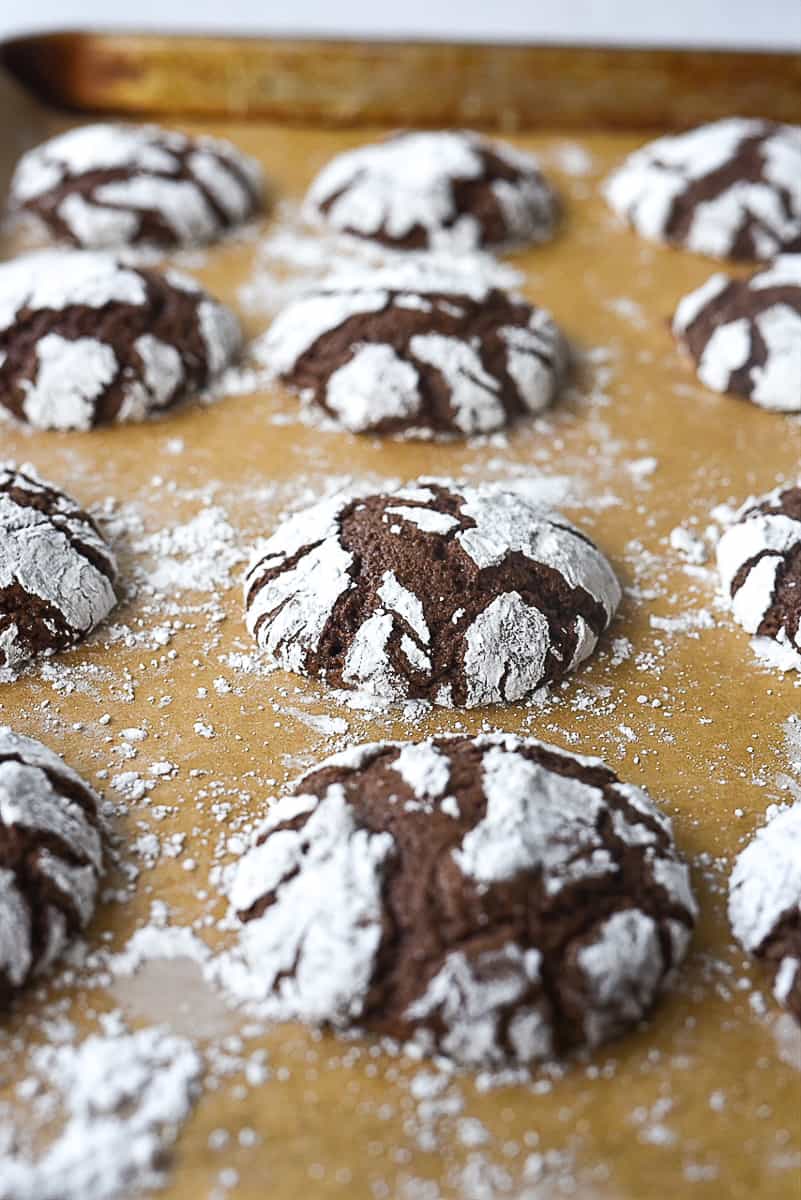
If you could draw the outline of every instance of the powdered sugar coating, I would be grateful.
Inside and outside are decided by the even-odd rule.
[[[550,237],[555,219],[555,200],[533,157],[500,142],[492,142],[472,132],[452,131],[408,132],[338,155],[315,178],[306,197],[305,210],[310,219],[323,220],[337,230],[408,249],[424,248],[465,250],[493,244],[537,242]]]
[[[221,966],[220,976],[240,999],[260,1002],[272,1017],[345,1027],[356,1024],[404,1038],[465,1065],[524,1064],[554,1058],[577,1043],[595,1046],[643,1018],[686,950],[696,911],[686,868],[676,854],[669,825],[642,790],[621,783],[599,760],[575,756],[530,739],[500,734],[475,738],[438,738],[419,743],[377,743],[358,747],[322,763],[299,782],[293,794],[274,803],[254,845],[232,870],[228,898],[244,923],[237,948]]]
[[[721,537],[717,550],[717,561],[724,593],[730,600],[733,614],[738,623],[761,642],[767,639],[776,644],[773,660],[782,670],[801,669],[801,486],[778,488],[760,499],[751,498],[742,507],[736,520]]]
[[[615,613],[621,592],[611,567],[597,548],[562,517],[498,487],[430,483],[373,497],[343,493],[289,519],[254,557],[245,578],[247,626],[260,645],[277,665],[390,700],[425,697],[439,704],[472,706],[520,700],[544,683],[561,676],[589,655]]]
[[[190,388],[203,386],[233,360],[242,346],[242,333],[234,313],[210,297],[190,278],[172,270],[164,274],[129,266],[109,254],[87,251],[45,251],[21,257],[0,266],[0,410],[40,429],[87,430],[100,423],[141,420],[176,403]]]
[[[0,726],[0,879],[0,1002],[3,1006],[33,976],[45,970],[61,954],[70,938],[86,926],[93,915],[103,860],[101,837],[98,826],[96,794],[60,758],[41,743],[13,732],[8,726]]]
[[[567,346],[549,314],[478,280],[471,283],[460,271],[435,270],[418,258],[397,268],[340,275],[322,284],[320,290],[289,304],[256,347],[257,357],[350,432],[436,431],[464,435],[488,432],[523,414],[538,413],[551,404],[567,365]]]
[[[681,301],[674,316],[673,331],[696,361],[699,379],[714,390],[739,394],[761,407],[776,411],[801,412],[801,257],[800,253],[780,255],[768,266],[745,280],[733,280],[722,274],[717,274]]]
[[[301,830],[279,829],[283,822],[296,816],[299,807],[294,796],[275,803],[263,833],[276,830],[242,860],[231,890],[231,903],[242,912],[259,903],[267,891],[275,896],[268,921],[248,921],[242,933],[242,952],[246,961],[263,963],[267,972],[252,980],[254,998],[274,990],[281,1009],[311,1023],[348,1024],[359,1016],[380,940],[383,866],[393,847],[389,834],[373,835],[357,827],[341,789],[334,788],[313,810]],[[248,974],[242,973],[240,989],[248,986]]]
[[[781,252],[801,250],[801,127],[734,117],[704,125],[683,133],[659,138],[632,154],[604,185],[604,194],[611,207],[644,237],[680,245],[695,252],[719,258],[770,259]]]
[[[790,1008],[801,1024],[801,804],[796,804],[777,815],[761,828],[737,858],[729,880],[729,918],[735,937],[747,952],[767,961],[774,974],[774,993],[778,1001]]]
[[[0,464],[0,667],[7,676],[35,654],[67,648],[82,639],[104,620],[117,602],[113,587],[117,566],[112,552],[89,516],[81,510],[71,498],[38,478],[31,468],[18,469],[12,464]]]
[[[152,126],[100,123],[75,128],[53,138],[25,154],[17,165],[10,188],[10,207],[41,220],[53,234],[88,248],[114,247],[140,242],[183,244],[213,241],[261,208],[264,185],[260,165],[226,141],[209,137],[193,137]]]

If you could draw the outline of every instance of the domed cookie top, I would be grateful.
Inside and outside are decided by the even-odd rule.
[[[6,1008],[12,998],[30,979],[44,971],[88,923],[94,912],[103,859],[97,797],[91,788],[54,753],[40,743],[0,725],[0,1009]]]
[[[169,407],[192,390],[202,388],[234,358],[241,347],[242,335],[236,316],[202,290],[192,279],[171,270],[164,273],[126,265],[115,257],[101,252],[56,250],[27,255],[0,265],[0,410],[40,429],[83,430],[102,424],[140,420]]]
[[[772,974],[774,993],[778,1001],[788,1008],[801,1025],[801,803],[797,803],[768,822],[738,856],[729,881],[729,917],[734,934],[745,950],[764,962]]]
[[[534,158],[504,143],[491,141],[469,131],[403,132],[379,142],[337,155],[316,177],[306,197],[305,213],[311,218],[321,219],[338,231],[371,239],[399,249],[439,248],[468,250],[476,247],[544,241],[551,235],[555,221],[555,199]]]
[[[679,134],[662,137],[633,153],[605,184],[604,193],[611,207],[645,237],[674,244],[713,257],[739,259],[770,259],[780,252],[801,250],[801,127],[752,119],[728,118]]]
[[[696,911],[686,868],[676,853],[669,824],[640,789],[623,783],[599,760],[579,757],[533,740],[497,735],[363,746],[328,760],[300,781],[293,794],[274,802],[256,843],[232,871],[229,899],[244,923],[238,947],[225,964],[224,976],[236,995],[264,1002],[280,1018],[363,1028],[409,1041],[466,1065],[523,1065],[556,1057],[575,1046],[596,1046],[641,1021],[687,949]]]
[[[276,319],[255,353],[280,376],[350,432],[375,431],[469,435],[495,430],[522,414],[539,412],[551,402],[566,367],[566,344],[548,313],[466,274],[429,269],[424,263],[411,261],[393,269],[339,275],[288,306]]]
[[[0,676],[15,670],[36,654],[60,651],[77,643],[101,623],[116,604],[113,584],[116,573],[115,557],[90,517],[68,496],[40,479],[28,468],[20,470],[9,464],[0,465]]]
[[[11,211],[42,222],[52,235],[88,248],[111,247],[142,243],[168,246],[212,241],[262,208],[264,183],[260,165],[226,141],[207,137],[193,137],[157,127],[104,123],[78,127],[55,137],[26,153],[18,163],[11,183],[9,203]]]
[[[442,705],[468,707],[523,699],[543,684],[561,678],[592,652],[620,602],[620,589],[610,565],[591,541],[563,518],[497,486],[467,486],[423,480],[417,485],[375,495],[340,494],[288,519],[256,555],[246,575],[247,626],[260,645],[284,669],[322,678],[334,686],[353,688],[386,700],[426,699]]]
[[[782,255],[765,268],[746,279],[733,279],[718,273],[681,301],[674,316],[673,332],[695,361],[699,378],[714,390],[737,394],[766,409],[788,412],[801,411],[801,258],[801,253]]]
[[[801,669],[801,484],[777,489],[760,499],[750,499],[741,509],[737,521],[726,530],[718,544],[717,559],[724,593],[731,598],[731,607],[736,620],[750,633],[756,636],[766,657],[782,670]]]

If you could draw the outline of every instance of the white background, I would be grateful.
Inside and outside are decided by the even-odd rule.
[[[289,34],[338,34],[344,36],[428,36],[448,39],[550,41],[598,43],[747,46],[801,51],[801,0],[395,0],[234,0],[26,0],[0,0],[0,36],[56,28],[146,28]]]

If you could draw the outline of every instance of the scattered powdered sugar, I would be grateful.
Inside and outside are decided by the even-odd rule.
[[[270,229],[255,249],[255,264],[250,276],[238,289],[238,299],[245,311],[258,315],[275,312],[294,299],[319,291],[323,284],[335,284],[376,274],[381,278],[386,271],[406,288],[414,277],[419,288],[421,277],[449,278],[451,288],[470,294],[483,294],[492,287],[515,291],[524,279],[519,269],[486,252],[476,250],[454,253],[395,251],[388,247],[322,229],[310,234],[296,206],[284,200],[278,207],[278,226]]]
[[[147,571],[145,578],[148,589],[167,594],[196,590],[205,591],[232,587],[234,569],[245,560],[246,556],[240,545],[240,535],[231,524],[223,507],[213,505],[201,509],[199,513],[187,522],[138,539],[134,544],[134,550],[149,557],[155,565]]]
[[[669,545],[680,554],[686,561],[694,564],[701,565],[708,561],[709,553],[706,543],[694,533],[683,526],[676,526],[669,534]]]
[[[733,1105],[713,1091],[701,1136],[681,1122],[685,1081],[707,1066],[702,1045],[745,1027],[749,1002],[766,1033],[764,1071],[744,1106],[752,1116],[784,1068],[773,1055],[773,1030],[783,1062],[800,1062],[797,1029],[789,1017],[774,1022],[770,1003],[730,951],[694,954],[665,1029],[573,1068],[565,1091],[556,1068],[536,1072],[476,1070],[468,1084],[445,1062],[398,1061],[392,1046],[363,1039],[340,1045],[294,1029],[279,1039],[239,1008],[209,1034],[199,1012],[210,995],[202,975],[232,944],[230,922],[215,905],[219,871],[252,842],[254,810],[293,774],[362,737],[419,737],[429,715],[416,702],[384,712],[370,697],[337,694],[348,721],[330,716],[332,695],[326,685],[280,679],[241,631],[240,600],[227,589],[238,580],[241,547],[324,494],[350,484],[361,492],[398,486],[379,475],[331,479],[342,467],[333,454],[298,466],[292,481],[266,484],[262,473],[216,484],[214,462],[195,448],[188,423],[177,438],[154,438],[152,452],[169,456],[141,492],[93,510],[119,555],[124,603],[115,626],[103,625],[86,652],[46,660],[24,676],[19,720],[83,751],[126,835],[118,879],[107,882],[107,904],[136,897],[108,944],[105,926],[58,971],[54,989],[38,987],[23,1035],[0,1038],[3,1073],[15,1077],[29,1031],[71,1046],[89,994],[99,1009],[111,1000],[150,1024],[167,1020],[210,1061],[209,1100],[221,1109],[199,1177],[215,1200],[262,1180],[276,1146],[271,1104],[297,1105],[300,1087],[310,1098],[303,1117],[310,1144],[319,1145],[330,1115],[315,1101],[316,1077],[341,1089],[342,1119],[371,1141],[363,1173],[376,1196],[429,1197],[441,1192],[472,1200],[571,1194],[607,1200],[616,1193],[615,1164],[596,1154],[585,1107],[615,1096],[630,1064],[639,1072],[626,1136],[683,1157],[688,1188],[728,1171],[714,1144],[728,1129]],[[580,386],[571,389],[564,410],[548,414],[536,436],[479,438],[465,444],[463,475],[473,483],[494,479],[539,503],[561,507],[598,537],[631,505],[629,541],[619,538],[614,562],[626,586],[627,610],[649,616],[603,644],[586,674],[518,711],[521,727],[572,747],[599,747],[607,761],[625,762],[634,778],[680,767],[682,784],[664,803],[679,810],[678,835],[693,848],[693,870],[710,908],[725,894],[726,860],[710,852],[707,788],[731,797],[733,821],[761,801],[788,796],[768,730],[754,729],[747,757],[731,744],[721,715],[691,683],[682,640],[708,635],[704,613],[717,615],[712,572],[667,538],[675,511],[665,524],[659,475],[635,477],[626,465],[663,452],[639,421],[623,432],[609,416],[624,371],[619,346],[594,346],[579,355]],[[278,307],[343,264],[396,265],[399,256],[364,240],[305,235],[287,201],[255,252],[252,272],[239,291],[241,306],[253,316]],[[42,1145],[11,1147],[10,1128],[37,1133],[56,1112],[44,1090],[26,1121],[17,1121],[34,1082],[24,1077],[17,1096],[0,1103],[0,1154],[32,1169]],[[78,442],[52,451],[78,494],[99,496],[121,487],[105,463],[93,463]],[[321,1151],[307,1162],[308,1186],[357,1187],[344,1176],[352,1165]],[[467,275],[510,288],[521,282],[514,266],[473,253],[463,258]],[[755,1157],[777,1181],[798,1168],[794,1139],[778,1130],[776,1146]],[[424,805],[457,816],[435,773],[411,760]],[[690,497],[683,526],[711,545],[707,500]],[[698,784],[694,723],[716,732]],[[215,728],[218,740],[206,742],[191,733],[195,719]],[[493,730],[496,714],[468,716],[469,727]],[[199,694],[194,705],[176,702],[188,679]],[[593,455],[574,436],[579,427],[589,434]],[[251,389],[242,369],[225,379]],[[788,770],[797,759],[789,721]],[[711,517],[724,526],[733,516],[721,507]],[[557,1107],[567,1135],[550,1128]],[[204,528],[218,551],[205,554]],[[186,1000],[186,1013],[171,1012],[176,999]],[[129,735],[137,727],[149,732],[145,741]],[[192,753],[215,754],[200,765]],[[295,419],[279,410],[276,423]]]
[[[158,1028],[145,1028],[132,1033],[119,1031],[91,1036],[78,1045],[44,1046],[31,1050],[32,1078],[57,1093],[67,1117],[63,1128],[44,1150],[34,1156],[7,1150],[0,1168],[0,1197],[4,1200],[116,1200],[164,1185],[166,1157],[180,1127],[193,1110],[203,1069],[202,1059],[190,1041]]]

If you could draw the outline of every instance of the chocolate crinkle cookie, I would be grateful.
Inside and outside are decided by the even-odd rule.
[[[695,252],[719,258],[767,260],[784,251],[801,251],[801,127],[756,119],[728,118],[676,135],[663,136],[632,154],[607,182],[603,191],[611,207],[644,237],[677,245]]]
[[[98,798],[91,788],[52,751],[40,743],[2,726],[0,730],[0,1009],[6,1008],[16,993],[53,963],[70,941],[86,927],[94,912],[103,864],[103,844],[98,813]]]
[[[305,212],[311,220],[322,220],[337,231],[373,240],[398,249],[469,249],[544,241],[552,235],[556,217],[556,200],[533,157],[501,142],[495,142],[468,131],[403,132],[381,141],[337,155],[317,176],[306,197]]]
[[[780,255],[768,266],[746,279],[733,279],[723,274],[715,274],[701,287],[684,298],[677,308],[673,322],[674,333],[696,363],[698,375],[702,382],[716,391],[737,394],[766,409],[787,412],[801,412],[801,257],[801,253]]]
[[[194,137],[153,126],[100,123],[72,129],[27,152],[18,163],[11,183],[9,203],[11,214],[31,219],[56,237],[87,248],[117,247],[139,243],[167,246],[213,241],[263,208],[264,182],[260,165],[226,141],[204,136]]]
[[[801,483],[794,486],[776,489],[760,499],[750,499],[741,509],[736,520],[721,537],[716,551],[723,592],[729,597],[733,614],[738,623],[757,639],[756,646],[761,656],[782,670],[801,669]]]
[[[759,830],[737,859],[729,881],[729,917],[733,932],[744,949],[766,965],[772,975],[774,995],[801,1025],[801,802],[778,814]]]
[[[0,411],[42,430],[86,430],[101,424],[140,421],[173,405],[190,391],[204,387],[235,358],[242,346],[241,328],[233,312],[212,298],[191,279],[172,270],[164,272],[130,266],[104,252],[53,250],[27,255],[0,266]]]
[[[551,404],[565,370],[567,358],[565,341],[548,313],[466,274],[431,271],[420,262],[382,271],[354,273],[333,278],[319,290],[295,301],[279,315],[256,351],[258,357],[297,391],[346,430],[359,432],[472,435],[495,430],[524,414],[538,413]]]
[[[31,657],[63,650],[76,644],[101,623],[117,603],[113,585],[117,571],[114,556],[92,519],[72,499],[54,487],[40,480],[30,468],[18,469],[12,464],[0,464],[0,678],[11,675]]]
[[[523,1065],[556,1058],[575,1047],[595,1047],[642,1021],[685,954],[697,912],[686,868],[675,850],[670,824],[641,789],[623,783],[600,760],[575,756],[534,740],[499,735],[366,745],[332,758],[301,780],[292,794],[275,802],[257,840],[231,872],[229,898],[243,925],[239,945],[223,965],[220,976],[240,999],[264,1002],[276,1017],[378,1032],[469,1066]]]
[[[423,480],[416,485],[373,496],[342,493],[292,517],[259,549],[246,575],[247,626],[259,644],[278,666],[386,700],[425,699],[444,706],[473,706],[521,700],[545,683],[560,679],[592,652],[620,602],[620,588],[611,567],[593,543],[560,515],[537,506],[519,494],[491,485],[475,487]]]

